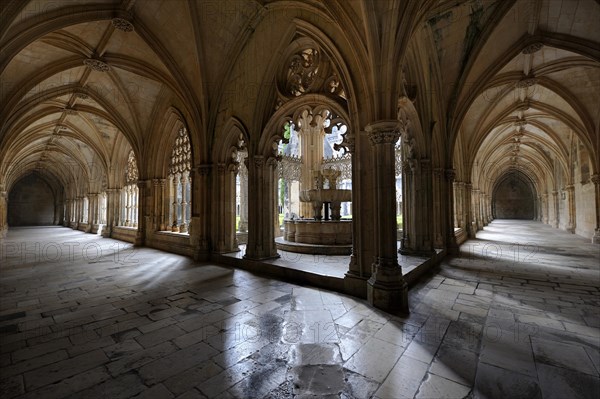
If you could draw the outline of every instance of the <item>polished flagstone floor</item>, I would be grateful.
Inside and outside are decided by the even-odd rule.
[[[231,268],[210,264],[197,264],[187,258],[58,227],[13,229],[0,244],[0,398],[263,398],[413,398],[596,398],[600,396],[600,247],[584,239],[535,222],[496,221],[461,247],[461,256],[449,259],[410,291],[411,314],[407,317],[393,316],[370,307],[365,301],[331,292],[269,279]]]

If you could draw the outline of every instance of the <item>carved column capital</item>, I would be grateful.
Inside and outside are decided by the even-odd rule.
[[[600,174],[595,174],[591,176],[590,179],[596,186],[600,185]]]
[[[397,120],[391,120],[387,121],[381,121],[370,124],[365,129],[368,134],[370,140],[372,145],[389,144],[395,144],[401,136],[401,132]]]
[[[445,176],[447,181],[449,182],[453,182],[455,179],[456,175],[456,171],[453,169],[446,169],[445,172]]]

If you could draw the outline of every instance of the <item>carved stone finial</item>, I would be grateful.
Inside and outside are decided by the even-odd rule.
[[[112,24],[115,28],[124,32],[131,32],[135,29],[133,25],[129,20],[121,18],[113,18],[111,22],[112,22]]]
[[[83,61],[83,64],[87,66],[89,68],[95,71],[102,72],[106,72],[110,70],[110,66],[108,64],[101,60],[97,58],[88,58]]]

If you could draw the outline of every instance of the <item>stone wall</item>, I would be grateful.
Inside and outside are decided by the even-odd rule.
[[[9,226],[48,225],[54,225],[55,200],[52,191],[46,181],[34,174],[27,176],[15,184],[9,194],[8,203],[8,222]]]
[[[534,219],[535,214],[534,209],[535,204],[533,194],[530,187],[520,179],[516,179],[508,178],[501,183],[495,190],[494,204],[495,208],[495,217],[499,219]]]

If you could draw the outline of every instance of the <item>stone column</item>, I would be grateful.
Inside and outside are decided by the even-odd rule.
[[[103,230],[102,235],[104,237],[110,237],[112,233],[113,228],[117,225],[119,217],[119,208],[118,208],[120,196],[120,190],[115,188],[108,188],[106,191],[106,209],[107,213],[106,218],[106,223]]]
[[[247,157],[248,179],[249,186],[248,193],[248,241],[246,251],[244,258],[248,259],[257,260],[276,258],[280,257],[276,249],[274,238],[274,227],[273,222],[276,211],[275,206],[276,166],[277,162],[276,158],[272,157],[267,158],[260,155],[256,155]]]
[[[434,235],[434,248],[442,249],[444,246],[444,230],[443,223],[439,223],[443,220],[445,202],[443,199],[443,168],[435,168],[433,171],[433,219],[435,222],[433,223]]]
[[[459,249],[454,232],[454,224],[457,220],[454,210],[456,209],[454,205],[455,196],[454,193],[454,180],[456,173],[454,169],[446,169],[445,173],[447,188],[447,221],[446,242],[447,254],[456,255],[459,253]]]
[[[591,176],[591,181],[593,182],[595,190],[595,207],[596,211],[595,218],[596,222],[595,231],[594,235],[592,239],[592,243],[600,244],[600,174],[595,174]]]
[[[558,191],[552,191],[554,206],[554,220],[553,227],[558,228],[559,226],[560,217],[559,210],[559,202]]]
[[[483,229],[482,206],[481,193],[479,189],[472,189],[473,213],[473,220],[475,224],[475,232]]]
[[[94,222],[94,199],[96,194],[94,193],[88,193],[88,197],[87,195],[88,200],[87,219],[87,226],[85,232],[87,233],[91,233]]]
[[[573,185],[567,185],[565,188],[567,192],[568,217],[568,221],[567,230],[568,231],[574,234],[576,226],[575,201],[575,193]]]
[[[147,226],[148,221],[147,196],[148,195],[147,190],[149,181],[140,180],[136,182],[138,188],[137,209],[137,215],[133,214],[134,220],[135,218],[133,225],[137,227],[136,237],[134,245],[139,246],[143,245],[145,241],[145,234]]]
[[[385,311],[408,313],[408,287],[397,259],[396,220],[395,167],[395,145],[400,135],[397,121],[382,121],[370,125],[366,127],[373,149],[373,155],[375,162],[375,210],[376,232],[375,236],[376,248],[376,254],[372,268],[372,274],[367,284],[367,298],[370,304]]]
[[[351,131],[347,131],[343,144],[352,158],[351,162],[352,174],[352,200],[351,204],[352,214],[352,232],[353,236],[352,253],[350,257],[349,268],[344,277],[344,284],[347,291],[361,297],[366,298],[367,294],[366,283],[371,274],[370,267],[364,267],[363,261],[359,247],[359,243],[364,246],[368,245],[363,238],[368,235],[360,228],[360,218],[367,216],[361,213],[361,203],[368,194],[360,190],[361,184],[361,171],[359,163],[356,159],[359,155],[356,150],[356,146],[357,136]],[[365,151],[359,156],[365,156]],[[372,161],[369,158],[365,163]]]
[[[151,230],[155,231],[159,230],[160,222],[160,216],[162,212],[161,202],[162,198],[162,194],[161,190],[160,179],[152,179],[152,200],[151,221],[151,225],[147,226],[147,231]]]
[[[211,240],[210,242],[211,220],[211,201],[210,197],[212,184],[211,184],[213,165],[209,164],[203,164],[192,169],[190,173],[190,178],[192,182],[192,215],[189,232],[190,236],[190,241],[194,248],[194,260],[208,260],[210,254]]]
[[[0,239],[5,238],[7,233],[8,228],[7,219],[7,210],[8,204],[7,197],[7,193],[4,189],[4,185],[0,189]]]
[[[167,179],[159,179],[158,195],[157,193],[158,199],[158,228],[161,232],[167,230],[168,210],[168,202],[166,188]]]
[[[215,233],[213,240],[215,253],[223,253],[227,252],[225,243],[226,217],[226,203],[225,205],[227,186],[227,170],[226,165],[221,163],[216,165],[216,174],[213,187],[214,198],[213,207],[213,230]]]
[[[461,199],[460,190],[460,183],[452,181],[451,187],[453,203],[453,209],[451,214],[453,215],[453,227],[461,227],[460,218],[460,197]]]
[[[547,192],[543,194],[542,195],[543,217],[543,223],[548,224],[549,224],[549,205],[548,194]]]
[[[466,183],[464,193],[464,215],[465,225],[469,238],[476,238],[476,225],[473,213],[472,187],[472,183]]]
[[[188,200],[186,192],[186,186],[188,182],[188,177],[186,172],[183,172],[181,176],[181,188],[182,192],[181,199],[181,218],[182,222],[180,226],[179,231],[183,233],[188,233],[188,225],[189,221],[187,219],[187,208]]]
[[[178,221],[177,212],[179,205],[177,198],[178,188],[179,184],[179,175],[172,175],[172,201],[171,230],[173,232],[179,232],[179,228]]]
[[[248,232],[248,173],[245,164],[239,166],[240,188],[240,218],[238,228],[239,232]]]

